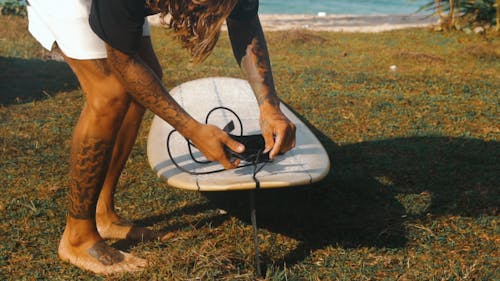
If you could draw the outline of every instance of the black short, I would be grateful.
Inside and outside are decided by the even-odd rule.
[[[92,29],[101,39],[116,49],[128,54],[133,54],[137,52],[140,47],[143,26],[145,17],[152,13],[146,7],[145,0],[93,0],[89,18],[89,22]],[[259,0],[240,0],[230,15],[231,19],[240,20],[249,19],[257,14],[259,4]]]
[[[130,54],[136,53],[140,46],[142,34],[142,30],[145,18],[148,14],[146,9],[144,0],[93,0],[89,19],[89,23],[94,32],[104,41],[115,48],[125,53]]]
[[[251,18],[257,15],[258,10],[259,6],[259,1],[257,0],[240,0],[232,12],[229,17],[236,20],[246,20]]]

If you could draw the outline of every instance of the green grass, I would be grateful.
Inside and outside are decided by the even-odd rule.
[[[498,218],[500,172],[499,157],[500,38],[496,35],[470,36],[460,33],[434,33],[424,28],[373,34],[353,34],[292,31],[267,34],[277,88],[283,100],[308,121],[326,147],[332,162],[331,172],[323,182],[312,186],[258,192],[257,203],[261,257],[266,280],[500,280],[500,242]],[[147,163],[145,147],[152,114],[148,113],[115,195],[121,215],[137,223],[172,232],[173,237],[170,241],[129,244],[123,241],[109,241],[119,248],[149,259],[152,265],[140,273],[105,278],[97,277],[60,261],[55,252],[63,230],[68,182],[68,158],[71,133],[83,102],[81,90],[73,74],[63,62],[48,60],[49,56],[27,32],[25,19],[0,16],[0,186],[0,279],[15,280],[254,280],[252,228],[249,219],[248,195],[244,192],[200,194],[171,188],[156,177]],[[208,76],[242,76],[232,57],[227,36],[223,35],[213,55],[203,65],[191,66],[185,51],[161,29],[153,28],[154,44],[164,68],[164,82],[171,88],[185,81]],[[389,69],[390,65],[397,65],[396,72]]]

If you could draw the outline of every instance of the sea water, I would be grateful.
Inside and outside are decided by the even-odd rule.
[[[260,4],[259,13],[264,14],[309,14],[313,15],[324,14],[365,15],[369,15],[380,14],[385,15],[408,14],[417,12],[420,7],[433,0],[260,0]],[[24,4],[25,0],[19,1]],[[7,0],[0,0],[1,3]]]
[[[331,14],[362,15],[374,15],[378,14],[383,15],[409,14],[416,13],[420,7],[429,2],[429,0],[260,0],[259,14],[310,14],[314,15]]]

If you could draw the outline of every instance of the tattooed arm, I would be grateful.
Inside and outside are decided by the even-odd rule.
[[[227,18],[227,24],[234,55],[243,72],[244,72],[255,94],[260,110],[260,123],[263,135],[266,142],[266,151],[270,151],[270,156],[272,160],[278,153],[283,153],[291,149],[295,146],[295,125],[289,121],[279,108],[280,101],[276,92],[274,84],[267,46],[264,35],[258,16],[245,20],[238,20]]]
[[[128,55],[106,44],[108,57],[108,61],[114,74],[117,75],[126,89],[135,100],[153,112],[171,125],[185,137],[190,139],[209,161],[218,161],[226,168],[233,168],[238,165],[238,161],[231,162],[229,157],[225,151],[223,146],[227,146],[234,151],[242,152],[244,147],[230,138],[225,132],[214,126],[201,124],[191,117],[170,95],[160,80],[154,73],[141,59],[138,55]]]

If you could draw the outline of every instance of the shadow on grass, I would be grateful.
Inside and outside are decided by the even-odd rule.
[[[293,251],[286,254],[283,262],[294,264],[309,256],[311,251],[333,245],[347,248],[364,246],[397,248],[404,247],[406,240],[404,221],[434,215],[451,215],[468,216],[497,215],[500,198],[498,186],[499,178],[497,166],[500,154],[499,142],[487,142],[475,139],[436,137],[414,137],[365,142],[341,146],[337,145],[326,136],[315,130],[328,152],[333,165],[329,174],[325,180],[312,186],[258,191],[256,207],[258,227],[299,240],[299,246]],[[203,193],[214,207],[225,209],[228,213],[250,224],[248,191]],[[262,252],[264,264],[267,255]],[[273,261],[276,265],[281,261]]]
[[[49,60],[13,58],[11,57],[0,57],[0,105],[6,105],[24,103],[49,98],[55,93],[74,90],[79,86],[78,81],[68,65],[64,62]]]
[[[402,224],[405,211],[401,203],[396,200],[394,192],[376,180],[358,161],[362,161],[363,153],[354,148],[348,147],[340,147],[330,140],[326,136],[320,135],[321,140],[328,152],[332,165],[330,173],[322,182],[309,186],[291,188],[259,190],[256,194],[257,225],[261,229],[265,229],[273,233],[279,233],[295,239],[299,242],[299,246],[293,251],[286,254],[284,260],[288,264],[293,264],[302,260],[308,256],[312,250],[324,248],[329,245],[336,245],[346,248],[350,248],[363,246],[388,247],[396,248],[405,246],[406,236]],[[236,191],[232,192],[224,192],[202,193],[214,206],[225,210],[231,215],[250,224],[249,191]],[[268,262],[265,251],[262,255],[263,264]],[[281,261],[272,261],[277,265]]]
[[[332,165],[329,175],[322,182],[309,186],[291,188],[258,190],[256,199],[257,223],[259,228],[291,237],[300,242],[294,250],[284,254],[283,260],[273,260],[262,251],[262,264],[294,264],[307,258],[312,251],[332,245],[347,248],[365,247],[394,248],[406,247],[407,235],[404,222],[436,216],[455,216],[478,217],[484,215],[497,215],[500,204],[498,164],[500,157],[500,143],[493,141],[435,136],[399,138],[348,144],[340,146],[309,124],[328,152]],[[202,192],[208,202],[178,210],[173,213],[147,218],[135,223],[146,225],[151,225],[172,216],[201,213],[209,209],[221,208],[227,211],[229,216],[218,216],[204,220],[198,224],[209,223],[213,227],[220,225],[231,215],[250,225],[249,191],[228,192]],[[181,224],[168,227],[167,232],[185,226]]]
[[[261,253],[263,264],[295,264],[310,256],[311,251],[322,249],[331,245],[346,248],[366,247],[393,248],[405,247],[407,237],[405,222],[441,216],[455,216],[478,217],[484,215],[497,215],[500,204],[498,164],[500,157],[500,144],[495,141],[435,136],[399,138],[348,144],[340,146],[309,124],[326,149],[332,162],[330,173],[322,182],[309,186],[291,188],[258,190],[256,199],[257,223],[259,228],[290,237],[298,241],[298,246],[293,250],[283,254],[283,260],[273,260],[265,251]],[[165,214],[146,218],[135,222],[140,225],[152,225],[173,216],[202,213],[209,209],[221,208],[227,211],[229,215],[210,217],[201,221],[197,225],[210,224],[212,228],[220,225],[231,216],[250,224],[249,191],[201,193],[208,201]],[[174,231],[186,226],[182,223],[169,226],[165,231]]]
[[[500,143],[493,141],[487,142],[476,139],[441,137],[413,137],[364,142],[339,146],[309,124],[326,148],[332,163],[331,172],[322,182],[309,186],[291,188],[258,190],[256,199],[257,223],[259,228],[291,237],[299,242],[298,247],[285,254],[282,261],[273,260],[261,252],[263,264],[297,263],[308,257],[312,251],[332,245],[347,248],[365,247],[404,248],[408,237],[403,223],[428,216],[459,216],[478,217],[484,215],[497,215],[500,198],[498,186],[499,178],[497,166],[500,155]],[[187,213],[194,214],[217,208],[226,210],[229,215],[210,218],[199,223],[210,223],[212,227],[217,227],[231,215],[250,225],[249,191],[204,192],[207,203],[199,204],[164,215],[146,218],[136,223],[150,226],[169,217]],[[182,223],[165,229],[169,231],[183,227]]]

